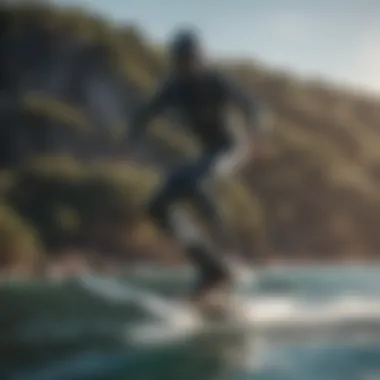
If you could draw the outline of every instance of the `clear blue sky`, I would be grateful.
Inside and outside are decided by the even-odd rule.
[[[328,77],[337,82],[355,84],[380,93],[380,0],[132,0],[54,0],[60,4],[77,4],[125,24],[132,20],[141,24],[149,37],[159,42],[164,41],[173,29],[184,24],[197,27],[201,32],[209,49],[214,55],[232,57],[248,57],[257,58],[271,66],[292,70],[304,75]]]

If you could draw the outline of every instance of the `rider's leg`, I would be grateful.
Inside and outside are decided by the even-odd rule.
[[[217,193],[218,191],[216,186],[219,181],[229,179],[234,172],[241,165],[243,153],[238,149],[228,149],[230,150],[220,151],[203,159],[203,166],[200,171],[201,175],[199,180],[194,183],[194,190],[192,194],[192,198],[201,214],[204,219],[209,222],[214,236],[218,242],[218,246],[225,252],[231,253],[235,251],[239,248],[239,243],[236,235],[231,228],[225,215],[222,208],[217,205]]]
[[[194,295],[200,294],[208,289],[212,288],[218,284],[227,282],[230,277],[229,269],[226,263],[206,238],[204,232],[198,224],[188,214],[185,209],[178,208],[173,211],[171,217],[173,233],[177,240],[181,242],[187,256],[190,261],[195,264],[199,272],[199,279],[194,290]]]
[[[222,248],[225,251],[232,252],[236,250],[238,246],[238,241],[236,235],[232,231],[222,210],[218,205],[212,187],[202,185],[202,186],[198,188],[193,198],[196,205],[201,214],[210,224],[213,235],[218,241],[218,247]]]
[[[204,290],[227,278],[228,276],[228,269],[223,261],[207,243],[202,230],[188,217],[186,210],[178,208],[173,209],[171,206],[178,200],[192,198],[197,191],[197,184],[207,168],[204,161],[203,160],[192,163],[186,164],[174,172],[168,177],[163,186],[152,199],[149,208],[149,213],[161,228],[168,234],[172,236],[181,243],[189,260],[197,267],[200,272],[200,281],[195,290],[196,293]]]
[[[167,175],[162,186],[153,196],[148,206],[148,212],[151,217],[164,232],[169,235],[173,235],[173,224],[170,217],[171,217],[172,207],[174,203],[187,197],[189,193],[189,188],[191,185],[191,181],[190,172],[194,164],[191,162],[180,166]]]

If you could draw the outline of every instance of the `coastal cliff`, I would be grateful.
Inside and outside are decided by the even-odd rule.
[[[182,262],[182,257],[174,244],[163,237],[145,217],[144,207],[149,196],[160,181],[161,169],[183,156],[197,153],[197,142],[170,118],[163,118],[154,123],[147,137],[147,147],[137,150],[137,156],[131,157],[126,150],[124,138],[130,113],[150,94],[167,65],[165,55],[157,46],[153,46],[137,26],[115,25],[79,9],[26,4],[0,7],[0,109],[1,129],[0,150],[2,203],[0,209],[0,265],[5,271],[12,267],[22,272],[39,271],[48,263],[66,257],[84,257],[95,265],[108,261],[138,262],[142,260],[157,260],[167,263]],[[218,198],[231,225],[240,238],[248,259],[258,262],[375,260],[379,258],[380,245],[380,101],[376,97],[315,80],[307,80],[285,73],[271,71],[254,61],[237,61],[233,63],[219,62],[220,67],[268,104],[273,113],[274,137],[266,156],[248,165],[238,179],[221,184]]]

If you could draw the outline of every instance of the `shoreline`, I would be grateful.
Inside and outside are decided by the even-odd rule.
[[[36,270],[23,266],[11,266],[0,271],[0,282],[10,280],[53,280],[75,278],[87,275],[112,276],[125,275],[136,275],[144,273],[178,269],[181,271],[193,271],[193,267],[189,264],[180,262],[174,263],[162,262],[162,260],[137,260],[133,261],[116,259],[112,258],[108,259],[102,257],[94,261],[82,254],[74,255],[63,255],[54,259],[48,259],[43,269],[39,268]],[[260,264],[248,264],[249,269],[261,271],[289,269],[298,270],[323,269],[344,269],[376,267],[380,265],[380,260],[354,259],[347,260],[290,260],[276,259]]]

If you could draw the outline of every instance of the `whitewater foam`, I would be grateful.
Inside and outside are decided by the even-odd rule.
[[[380,301],[373,298],[365,298],[357,296],[344,296],[319,304],[312,304],[293,297],[251,297],[239,296],[236,303],[238,319],[233,319],[219,323],[206,322],[196,311],[184,303],[176,302],[115,280],[90,276],[81,279],[80,284],[90,292],[107,300],[111,300],[120,303],[129,303],[137,305],[150,316],[155,317],[156,321],[143,326],[134,326],[128,330],[128,337],[140,342],[148,342],[155,343],[179,339],[202,333],[213,333],[217,334],[235,331],[248,331],[253,329],[257,332],[274,331],[293,331],[310,333],[325,328],[337,327],[350,325],[354,328],[368,325],[380,327]]]

